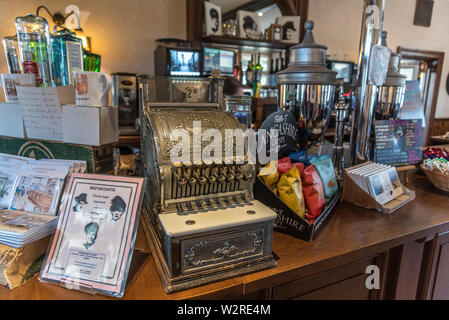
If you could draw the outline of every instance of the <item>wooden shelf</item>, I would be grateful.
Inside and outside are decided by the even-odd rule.
[[[224,36],[207,36],[203,38],[203,43],[213,43],[218,44],[231,45],[240,47],[251,46],[249,47],[263,48],[283,50],[287,50],[292,44],[284,43],[279,41],[259,40],[249,39],[236,37]]]

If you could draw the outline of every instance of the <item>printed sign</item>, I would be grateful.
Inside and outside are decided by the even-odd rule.
[[[377,163],[393,165],[410,165],[418,163],[422,158],[422,147],[423,143],[422,134],[422,124],[421,119],[417,120],[385,120],[375,121],[375,134],[376,138],[375,157],[375,162]]]

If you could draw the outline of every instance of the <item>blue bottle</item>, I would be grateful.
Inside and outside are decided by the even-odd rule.
[[[82,40],[76,37],[74,32],[60,26],[55,26],[54,34],[51,45],[52,49],[53,75],[55,86],[61,86],[73,84],[72,77],[74,71],[83,71],[84,69],[83,59],[84,55]]]

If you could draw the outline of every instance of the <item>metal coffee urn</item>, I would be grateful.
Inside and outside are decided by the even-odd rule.
[[[305,24],[306,33],[303,42],[295,46],[290,49],[290,61],[288,67],[278,73],[279,99],[279,109],[292,111],[299,123],[299,146],[303,149],[307,149],[313,144],[323,139],[325,131],[327,130],[333,109],[334,97],[337,82],[336,77],[337,73],[327,68],[326,63],[326,53],[327,47],[322,45],[316,44],[312,32],[315,24],[311,21],[307,21]]]

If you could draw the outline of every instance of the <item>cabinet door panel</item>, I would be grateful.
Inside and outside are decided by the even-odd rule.
[[[439,252],[437,271],[436,269],[435,284],[432,299],[437,300],[449,300],[449,243],[441,244]]]
[[[294,300],[369,300],[371,296],[371,291],[366,289],[365,282],[368,275],[363,274],[326,287],[294,298]]]
[[[366,274],[366,267],[370,265],[378,265],[382,275],[382,267],[380,264],[380,255],[379,255],[338,267],[312,276],[295,281],[273,288],[273,299],[323,299],[327,300],[336,299],[350,299],[348,300],[358,299],[363,300],[373,298],[376,290],[367,290],[365,283],[370,274]]]

